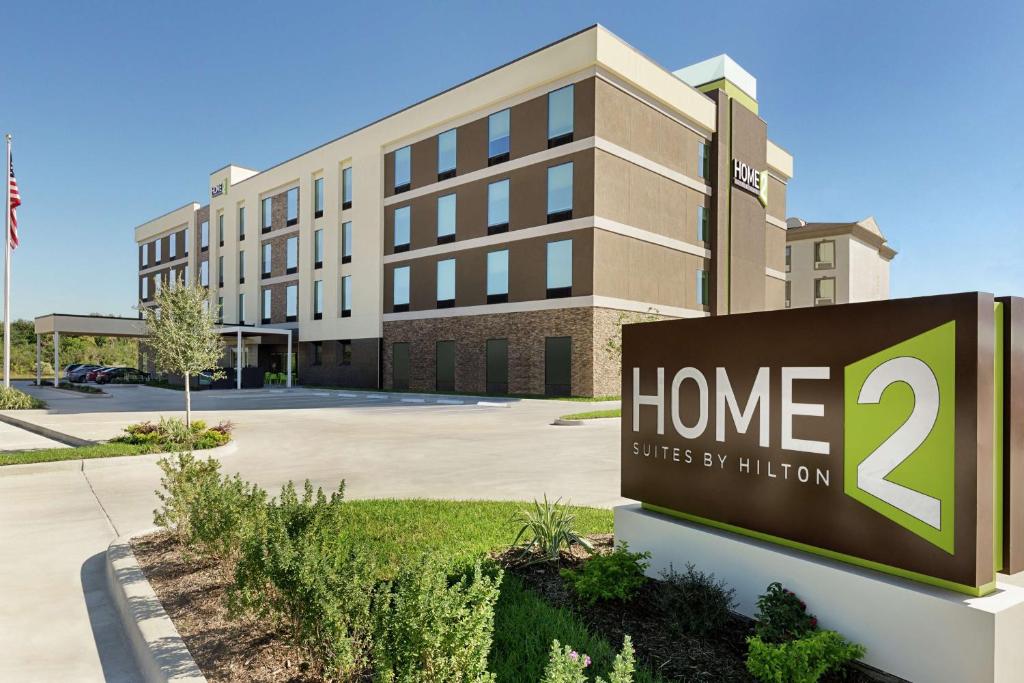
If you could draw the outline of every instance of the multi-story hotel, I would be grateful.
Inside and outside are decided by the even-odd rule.
[[[298,381],[311,384],[496,393],[602,395],[619,393],[618,364],[606,344],[624,318],[639,314],[686,317],[781,308],[785,304],[786,185],[792,175],[792,157],[771,141],[758,109],[755,79],[725,55],[673,72],[665,69],[602,27],[595,25],[264,171],[230,165],[210,173],[210,202],[189,204],[135,228],[139,252],[139,299],[150,303],[157,289],[182,276],[207,286],[225,324],[295,329]],[[280,336],[259,336],[256,328],[246,341],[243,364],[283,371],[286,351]]]
[[[785,264],[787,277],[785,302],[787,307],[806,307],[880,300],[889,298],[890,265],[897,252],[889,244],[872,216],[856,222],[807,222],[795,216],[787,219]]]

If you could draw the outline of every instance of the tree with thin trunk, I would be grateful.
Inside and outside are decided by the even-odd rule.
[[[182,375],[184,379],[186,425],[191,426],[191,404],[190,379],[200,373],[210,371],[215,379],[223,377],[225,373],[217,367],[223,352],[222,340],[216,329],[216,315],[210,310],[208,289],[196,284],[186,284],[180,278],[177,283],[162,288],[154,297],[154,306],[145,306],[140,303],[148,329],[149,336],[145,343],[154,351],[156,369],[161,372]]]

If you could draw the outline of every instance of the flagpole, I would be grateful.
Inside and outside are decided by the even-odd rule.
[[[4,308],[3,312],[4,326],[4,338],[3,383],[4,387],[10,387],[10,347],[11,331],[10,318],[11,246],[10,242],[11,234],[10,229],[11,177],[11,157],[12,135],[9,133],[5,135],[6,145],[5,186],[6,190],[4,243],[5,247],[4,274]]]

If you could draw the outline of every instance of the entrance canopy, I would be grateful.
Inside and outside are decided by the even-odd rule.
[[[59,385],[59,339],[61,334],[76,336],[99,336],[144,338],[149,336],[146,322],[142,319],[107,316],[62,314],[53,313],[35,318],[34,323],[36,338],[36,373],[37,385],[41,383],[41,335],[52,334],[54,338],[54,387]],[[236,387],[241,390],[241,371],[242,341],[243,337],[257,337],[265,335],[285,335],[287,339],[287,387],[291,387],[292,380],[291,353],[293,337],[296,330],[292,328],[255,325],[217,326],[217,332],[223,336],[232,335],[236,337],[236,353],[235,357]]]

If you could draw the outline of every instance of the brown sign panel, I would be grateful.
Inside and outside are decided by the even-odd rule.
[[[999,297],[995,300],[1002,304],[1003,353],[1002,382],[1002,400],[996,409],[1001,411],[1003,475],[1002,488],[1002,534],[1003,546],[1001,571],[1008,574],[1024,571],[1024,421],[1024,324],[1024,299],[1017,297]]]
[[[995,374],[997,319],[992,295],[973,293],[639,324],[624,327],[621,454],[622,494],[660,511],[906,577],[976,594],[991,590],[997,561],[995,499],[994,445],[996,396],[1001,394],[1002,377]]]

